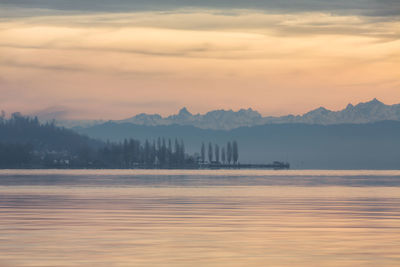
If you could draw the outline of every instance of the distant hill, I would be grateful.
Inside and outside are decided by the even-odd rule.
[[[313,110],[302,115],[290,115],[278,117],[271,117],[273,116],[264,117],[259,113],[251,108],[247,109],[241,109],[237,111],[229,110],[215,110],[202,114],[192,114],[186,108],[182,108],[177,114],[164,117],[158,114],[147,114],[143,113],[124,120],[114,121],[116,123],[130,123],[140,125],[152,126],[171,125],[175,124],[193,126],[204,129],[220,129],[227,130],[247,126],[252,126],[277,123],[298,123],[326,125],[347,123],[351,124],[360,123],[367,123],[388,120],[400,121],[400,104],[392,105],[387,105],[375,99],[368,102],[355,105],[349,104],[345,109],[338,111],[332,111],[323,107]],[[87,120],[83,121],[59,120],[57,124],[63,126],[72,128],[77,126],[86,127],[104,123],[104,121]],[[43,118],[49,118],[49,113],[43,113],[47,115]],[[59,113],[50,113],[55,116]]]
[[[49,168],[145,168],[199,168],[196,158],[185,153],[185,145],[182,140],[166,143],[164,138],[143,143],[131,138],[122,142],[105,142],[87,137],[68,129],[58,127],[51,123],[40,123],[37,118],[24,117],[18,113],[13,113],[10,119],[6,119],[3,112],[0,116],[0,169],[24,168],[22,169]]]
[[[15,113],[8,121],[0,117],[0,143],[13,144],[30,144],[35,150],[58,151],[65,151],[75,153],[85,147],[89,147],[96,148],[101,146],[103,142],[96,140],[94,140],[86,136],[83,136],[69,129],[57,127],[53,123],[41,124],[36,118],[22,117],[19,113]]]
[[[148,126],[125,123],[110,122],[86,128],[74,128],[78,132],[97,138],[116,141],[131,137],[144,141],[146,139],[154,139],[160,136],[168,138],[181,138],[185,141],[186,149],[189,153],[200,152],[201,142],[209,142],[218,143],[222,146],[229,140],[237,140],[240,146],[240,160],[243,164],[247,162],[256,163],[267,163],[276,160],[289,161],[294,168],[326,169],[400,169],[400,121],[382,121],[373,123],[359,124],[343,124],[321,125],[301,123],[291,123],[269,124],[257,126],[236,128],[231,130],[223,130],[203,129],[191,126],[179,125]],[[360,106],[356,109],[364,107],[369,110],[382,104],[374,102]]]
[[[5,119],[4,116],[0,116],[0,169],[7,168],[37,168],[86,167],[90,165],[87,163],[92,161],[90,156],[91,152],[97,151],[104,146],[104,143],[79,134],[69,129],[60,128],[51,123],[42,124],[35,118],[23,117],[18,113],[14,113],[10,119]]]

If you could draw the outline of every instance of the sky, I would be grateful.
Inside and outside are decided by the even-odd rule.
[[[40,112],[54,112],[62,119],[122,119],[142,112],[168,115],[185,106],[193,113],[202,113],[215,109],[227,109],[254,108],[264,115],[301,114],[320,106],[333,110],[343,109],[349,102],[355,104],[376,98],[387,104],[400,103],[400,1],[396,0],[291,0],[252,0],[246,1],[230,0],[139,0],[0,0],[0,109],[10,112],[20,111],[25,114],[36,114]]]

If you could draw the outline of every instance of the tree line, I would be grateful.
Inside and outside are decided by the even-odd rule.
[[[200,154],[189,155],[185,150],[185,145],[182,139],[168,139],[161,137],[154,140],[146,140],[142,142],[132,138],[119,142],[104,142],[81,135],[69,129],[55,126],[54,122],[40,123],[37,118],[26,117],[14,112],[7,120],[3,111],[0,115],[0,168],[196,168],[203,167],[208,164],[238,164],[239,154],[237,141],[229,141],[225,146],[209,143],[206,152],[206,145],[202,142]]]
[[[217,144],[213,144],[209,142],[207,150],[207,162],[206,159],[206,146],[204,142],[201,144],[200,159],[202,164],[208,163],[209,164],[238,164],[239,155],[238,144],[236,140],[227,142],[226,146],[221,147]]]
[[[112,143],[108,142],[104,147],[99,150],[98,155],[98,160],[102,166],[109,168],[178,168],[186,168],[195,164],[195,157],[185,154],[185,146],[183,140],[178,140],[176,137],[174,141],[160,137],[156,140],[146,140],[143,144],[139,140],[131,139],[126,139],[122,142],[116,143]]]
[[[184,140],[159,138],[155,140],[148,140],[141,142],[132,138],[119,142],[104,142],[80,135],[71,130],[56,126],[52,123],[40,123],[37,118],[25,117],[18,113],[12,114],[8,120],[3,111],[0,115],[0,168],[188,168],[196,164],[196,159],[192,156],[186,154]]]

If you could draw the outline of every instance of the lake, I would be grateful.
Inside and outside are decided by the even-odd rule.
[[[0,175],[0,267],[31,266],[400,266],[400,171],[308,171],[286,170],[278,171],[260,170],[38,170],[1,170]]]

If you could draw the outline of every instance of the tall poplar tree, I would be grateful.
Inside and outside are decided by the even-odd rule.
[[[232,146],[230,140],[227,144],[227,160],[230,165],[232,161]]]
[[[206,148],[205,150],[205,145],[203,141],[201,148],[201,160],[204,165],[205,161],[205,155],[206,151],[205,153]]]
[[[219,145],[217,144],[215,144],[215,152],[214,150],[215,154],[215,160],[218,164],[219,163],[219,159],[220,155],[219,152],[220,154]]]
[[[232,149],[233,159],[234,164],[237,164],[238,162],[239,154],[237,141],[235,141],[237,140],[233,141]]]
[[[213,150],[211,142],[210,141],[208,148],[208,157],[209,163],[211,163],[213,158]]]

